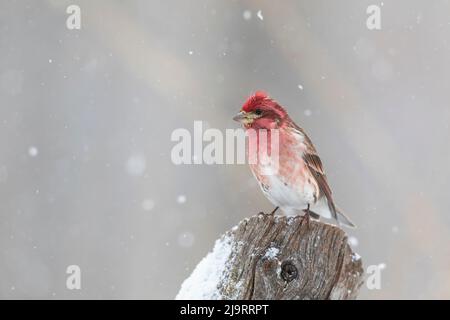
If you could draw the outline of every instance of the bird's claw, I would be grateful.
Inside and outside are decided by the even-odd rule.
[[[275,208],[272,212],[268,213],[266,213],[262,211],[261,210],[258,214],[258,216],[261,215],[270,216],[274,216],[275,212],[279,209],[279,207],[275,207]]]
[[[309,204],[308,207],[305,211],[304,209],[305,214],[302,217],[302,219],[300,223],[302,226],[305,222],[308,230],[310,227],[310,217]]]

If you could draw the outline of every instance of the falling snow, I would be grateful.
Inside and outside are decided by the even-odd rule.
[[[125,167],[127,173],[133,176],[139,176],[143,174],[145,172],[146,168],[146,160],[144,156],[140,155],[133,155],[128,158],[126,162]]]
[[[348,243],[353,247],[357,247],[359,243],[358,239],[356,237],[352,236],[351,235],[348,239]]]
[[[184,204],[187,200],[186,196],[184,195],[179,195],[177,198],[177,203],[182,204]]]
[[[245,10],[243,13],[243,18],[246,20],[250,20],[252,17],[252,12],[249,10]]]
[[[31,157],[35,157],[37,156],[39,152],[37,148],[38,147],[32,146],[30,148],[29,146],[28,153]]]
[[[75,41],[81,33],[65,29],[65,8],[51,0],[48,7],[13,0],[4,6],[17,15],[5,14],[0,27],[3,63],[0,73],[0,96],[3,100],[0,124],[4,145],[0,159],[0,188],[4,189],[2,201],[2,268],[11,272],[2,284],[4,297],[66,297],[64,283],[52,289],[53,278],[64,273],[64,268],[54,271],[52,265],[63,267],[71,252],[91,229],[96,231],[90,243],[92,251],[99,251],[106,241],[118,247],[92,260],[90,268],[109,271],[89,285],[105,284],[94,293],[108,298],[108,290],[116,290],[119,297],[128,277],[114,279],[122,265],[103,267],[105,261],[119,261],[124,255],[126,245],[145,246],[145,253],[130,258],[164,262],[173,256],[181,259],[166,270],[170,277],[162,278],[161,268],[146,268],[145,263],[137,263],[133,281],[138,286],[155,289],[149,291],[152,298],[164,298],[171,294],[188,268],[191,273],[198,256],[209,245],[204,237],[229,228],[223,224],[237,223],[244,216],[258,212],[253,199],[262,196],[247,167],[175,167],[170,160],[170,133],[177,127],[191,128],[192,119],[210,120],[212,128],[239,128],[230,118],[253,89],[268,90],[276,100],[286,105],[294,120],[310,129],[313,140],[319,142],[333,180],[340,193],[350,192],[372,176],[370,170],[358,170],[359,180],[347,183],[345,179],[355,166],[340,166],[342,161],[383,168],[389,162],[400,176],[380,191],[369,184],[363,196],[357,194],[354,206],[367,213],[365,228],[357,229],[358,237],[348,236],[348,245],[373,260],[364,263],[380,263],[379,268],[394,271],[394,261],[425,254],[408,274],[409,287],[391,286],[392,292],[362,290],[362,298],[381,297],[419,297],[448,291],[444,281],[446,268],[436,251],[433,262],[420,245],[421,237],[432,236],[435,247],[448,242],[447,225],[440,223],[426,229],[417,218],[404,227],[398,217],[409,216],[410,205],[400,206],[396,217],[389,216],[391,210],[384,210],[392,201],[393,189],[398,203],[427,202],[429,197],[443,200],[441,207],[446,208],[448,173],[444,164],[448,154],[445,143],[450,127],[447,90],[450,19],[438,5],[426,11],[412,3],[403,14],[400,7],[383,8],[394,21],[384,20],[381,33],[367,31],[365,6],[352,11],[350,5],[343,23],[342,15],[324,14],[316,4],[297,6],[279,21],[263,4],[191,4],[178,19],[172,19],[174,32],[153,32],[158,23],[174,17],[171,11],[148,1],[129,22],[139,25],[124,31],[112,22],[110,30],[114,37],[94,43]],[[215,285],[226,276],[225,260],[231,249],[221,239],[184,284],[178,297],[212,297],[217,292]],[[433,141],[432,149],[441,151],[419,160],[409,160],[408,149],[428,148],[426,141]],[[377,245],[366,246],[380,221],[391,221]],[[425,168],[436,162],[441,169],[414,175],[415,164],[422,161]],[[345,143],[345,149],[357,150],[342,155],[342,148],[334,148],[330,132]],[[267,259],[281,259],[279,249],[271,246],[263,254]],[[422,191],[416,189],[417,183],[431,177],[438,181]],[[36,20],[35,13],[46,15],[58,12],[59,19]],[[42,30],[53,43],[36,43],[36,37]],[[66,253],[57,254],[60,243],[51,239],[65,237]],[[390,170],[377,170],[380,180],[389,181]],[[444,210],[436,210],[436,221],[447,221]],[[407,138],[419,128],[421,134],[418,142]],[[87,39],[95,37],[87,24],[83,30]],[[153,12],[161,13],[159,20],[145,18]],[[348,33],[354,34],[345,42],[335,40]],[[240,87],[233,86],[233,79],[246,79]],[[378,155],[393,152],[388,161]],[[287,83],[286,90],[279,90],[279,83]],[[240,64],[250,56],[246,69]],[[294,19],[303,14],[304,20],[300,23]],[[390,40],[380,45],[382,35]],[[93,295],[89,292],[81,292],[87,299]],[[328,26],[340,27],[324,33]],[[402,250],[403,243],[408,243],[408,250]],[[423,263],[430,272],[423,274]],[[232,228],[235,233],[243,224]],[[410,233],[417,235],[412,243]],[[356,252],[351,258],[360,260]]]
[[[151,199],[146,199],[142,201],[142,209],[146,211],[150,211],[154,208],[155,204],[153,200]]]
[[[261,20],[265,19],[264,18],[262,14],[262,12],[260,9],[257,13],[257,17]]]
[[[304,109],[304,115],[308,117],[312,115],[312,111],[310,109],[306,109],[305,111]]]
[[[192,247],[194,245],[195,241],[195,236],[190,232],[187,231],[182,233],[178,236],[177,242],[179,246],[186,248]]]

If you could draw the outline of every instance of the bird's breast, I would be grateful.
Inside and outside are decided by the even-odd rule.
[[[303,158],[306,147],[304,143],[304,135],[299,131],[285,128],[279,130],[278,144],[276,149],[272,147],[268,152],[266,146],[261,144],[259,134],[253,141],[249,139],[249,156],[253,156],[258,161],[250,164],[250,168],[258,181],[263,192],[272,203],[277,206],[295,208],[301,211],[318,199],[318,193],[317,184],[313,184],[313,178]],[[267,165],[258,160],[262,159],[270,151],[270,170],[268,170]],[[277,151],[277,154],[272,153]],[[252,152],[257,154],[250,154]]]
[[[263,192],[272,203],[277,206],[295,208],[299,210],[305,209],[307,205],[315,202],[317,195],[317,191],[314,184],[311,181],[310,173],[302,157],[300,152],[296,152],[280,150],[279,164],[277,169],[267,174],[266,168],[262,168],[259,164],[250,165],[252,171],[255,177],[258,181]]]

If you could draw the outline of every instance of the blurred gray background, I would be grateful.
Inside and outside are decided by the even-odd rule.
[[[272,209],[245,165],[173,165],[170,158],[172,130],[182,127],[192,130],[194,120],[203,120],[206,126],[222,129],[238,127],[231,119],[251,92],[262,88],[286,107],[294,120],[309,132],[322,157],[337,202],[355,221],[359,229],[349,231],[354,248],[362,257],[365,265],[384,264],[381,290],[362,289],[360,298],[450,298],[450,169],[449,130],[450,114],[450,1],[383,1],[381,31],[366,29],[367,5],[381,3],[357,0],[335,1],[125,1],[1,0],[0,7],[0,298],[136,298],[173,299],[181,284],[221,234],[247,216]],[[82,271],[82,290],[66,290],[66,266],[78,264]],[[77,3],[81,8],[82,30],[66,29],[66,6]]]

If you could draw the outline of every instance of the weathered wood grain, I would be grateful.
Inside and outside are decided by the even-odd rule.
[[[223,299],[351,299],[357,298],[358,291],[363,281],[363,273],[362,262],[358,255],[353,252],[348,244],[345,232],[338,227],[311,220],[309,226],[302,222],[302,216],[293,217],[258,215],[242,221],[236,228],[224,235],[232,239],[232,252],[228,260],[227,270],[228,274],[218,286],[219,291]]]

